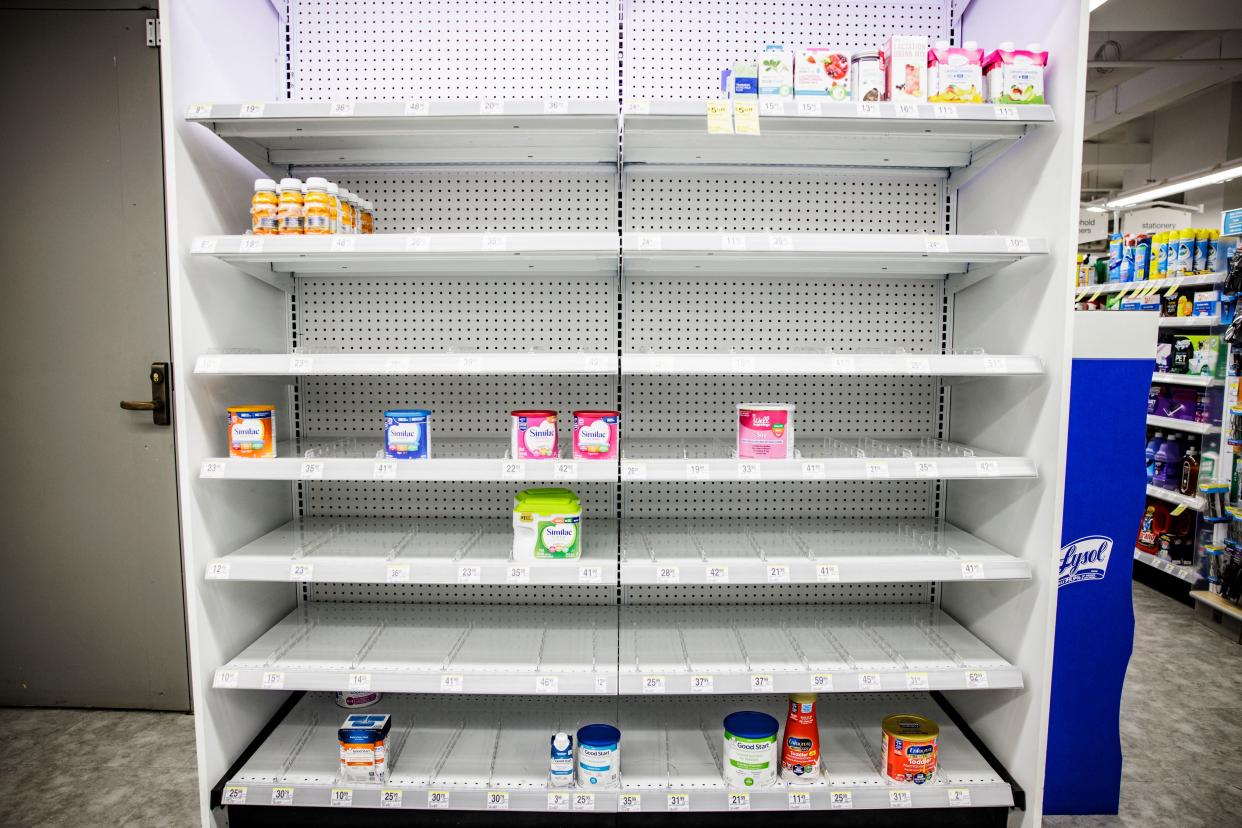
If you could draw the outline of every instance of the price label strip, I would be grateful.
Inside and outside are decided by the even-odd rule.
[[[381,791],[380,798],[380,808],[388,808],[401,809],[403,802],[403,792],[398,789],[386,789]]]
[[[707,133],[713,135],[734,135],[733,112],[728,100],[709,100],[706,105],[707,125]]]

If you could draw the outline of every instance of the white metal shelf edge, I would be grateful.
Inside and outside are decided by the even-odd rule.
[[[380,353],[243,354],[239,353],[206,354],[198,358],[195,365],[195,374],[266,376],[450,375],[489,374],[520,375],[543,374],[616,374],[619,362],[617,355],[611,352],[568,352]]]
[[[1193,434],[1202,435],[1220,432],[1221,426],[1208,423],[1204,423],[1176,418],[1160,416],[1149,414],[1147,418],[1147,425],[1175,430]]]
[[[1145,487],[1147,496],[1173,503],[1177,505],[1183,505],[1194,511],[1202,512],[1206,504],[1203,496],[1188,496],[1149,484]]]
[[[1226,274],[1221,272],[1168,277],[1161,279],[1124,282],[1110,282],[1102,284],[1080,286],[1077,290],[1077,299],[1096,294],[1105,294],[1126,291],[1140,291],[1144,289],[1159,288],[1166,290],[1177,288],[1219,284],[1225,281]]]
[[[631,375],[654,374],[681,375],[706,374],[914,376],[971,377],[1037,375],[1044,373],[1039,357],[1006,355],[874,354],[769,353],[648,353],[628,352],[621,355],[621,373]]]
[[[1153,372],[1152,379],[1152,384],[1179,385],[1193,387],[1207,387],[1222,386],[1224,381],[1211,376],[1196,374],[1185,374],[1161,372]]]
[[[1154,554],[1135,548],[1133,554],[1134,560],[1145,564],[1157,570],[1165,572],[1192,585],[1200,579],[1197,572],[1193,567],[1177,565]]]

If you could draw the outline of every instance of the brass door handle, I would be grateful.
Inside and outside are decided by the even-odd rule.
[[[152,401],[135,401],[121,400],[120,407],[125,410],[136,411],[154,411],[157,407],[156,403]]]
[[[124,400],[120,401],[120,408],[129,411],[150,411],[155,425],[167,426],[171,424],[171,402],[169,393],[170,383],[170,363],[152,363],[150,369],[148,377],[151,384],[152,399],[145,401]]]

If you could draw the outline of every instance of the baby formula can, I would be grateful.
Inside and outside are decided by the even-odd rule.
[[[270,405],[255,405],[253,406],[234,406],[227,409],[229,433],[230,457],[241,458],[272,458],[276,456],[274,428],[274,407]]]
[[[584,788],[616,788],[619,783],[620,751],[621,732],[616,727],[606,724],[588,724],[577,731],[578,751],[577,755],[576,772],[577,784]]]
[[[789,404],[745,403],[737,406],[738,414],[737,455],[739,459],[792,459],[794,445],[793,422],[794,405]]]
[[[913,714],[897,714],[885,718],[882,723],[883,740],[884,772],[893,781],[905,783],[923,784],[935,779],[938,761],[938,725],[928,718]]]
[[[817,695],[813,693],[796,693],[789,696],[788,709],[781,749],[781,776],[788,781],[810,782],[818,778],[821,770],[820,763],[819,734],[816,710]]]
[[[278,208],[279,200],[277,183],[273,180],[265,178],[255,179],[251,205],[252,225],[252,233],[256,235],[275,235],[278,231]]]
[[[304,203],[302,193],[302,182],[295,178],[283,178],[280,183],[280,190],[278,210],[278,233],[282,235],[289,235],[304,234],[303,216]]]
[[[530,561],[540,559],[576,559],[580,556],[582,543],[581,501],[572,491],[561,488],[537,488],[520,491],[514,498],[513,522],[514,534],[512,558],[517,561]]]
[[[394,459],[426,459],[430,457],[430,410],[410,409],[385,411],[385,452],[387,457]]]
[[[776,781],[778,764],[777,747],[778,722],[774,717],[765,713],[753,711],[740,711],[729,714],[724,720],[724,738],[723,779],[729,787],[744,788],[769,786]]]
[[[585,410],[573,412],[573,457],[577,459],[613,459],[617,457],[619,434],[619,415],[617,411],[607,410]]]
[[[382,694],[377,692],[351,692],[339,691],[335,693],[335,702],[338,707],[349,709],[356,709],[370,707],[374,705],[380,701]]]
[[[558,457],[557,444],[557,422],[556,413],[551,410],[516,410],[511,412],[511,452],[514,460],[526,460],[554,459]]]

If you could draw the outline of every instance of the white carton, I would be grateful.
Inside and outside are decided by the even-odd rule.
[[[890,37],[884,52],[884,58],[886,70],[886,93],[888,100],[896,102],[924,102],[927,98],[927,81],[928,41],[926,36],[905,36],[895,35]]]
[[[759,97],[793,97],[793,53],[786,51],[782,45],[767,45],[759,59]]]
[[[831,101],[848,101],[850,97],[850,54],[848,50],[830,48],[814,47],[798,51],[794,72],[795,96],[824,97]]]

